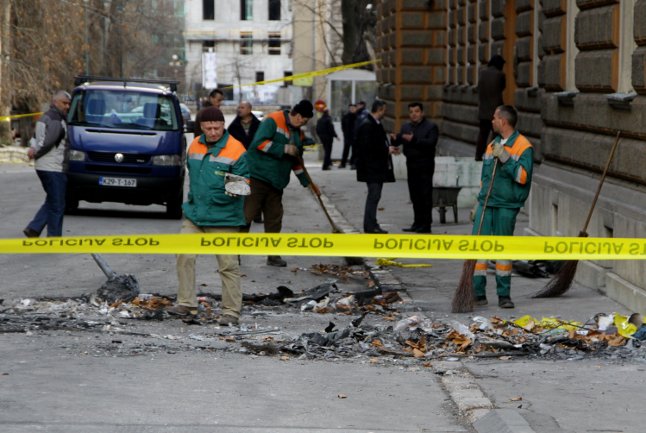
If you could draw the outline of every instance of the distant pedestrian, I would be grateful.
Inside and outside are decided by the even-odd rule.
[[[224,129],[224,116],[218,108],[213,106],[202,109],[198,114],[197,118],[203,133],[195,138],[187,150],[187,163],[189,178],[189,186],[188,201],[183,204],[184,218],[180,233],[238,233],[245,224],[244,211],[244,197],[228,193],[225,188],[225,172],[248,178],[249,174],[244,146]],[[217,258],[222,286],[222,313],[218,323],[223,326],[238,325],[242,306],[241,276],[237,254],[218,254]],[[176,304],[167,310],[170,314],[181,316],[195,316],[197,312],[197,303],[195,277],[195,255],[181,254],[177,256],[178,293]]]
[[[246,101],[241,101],[238,106],[237,111],[237,115],[228,128],[228,132],[235,137],[238,141],[242,142],[246,149],[249,147],[257,131],[261,121],[252,113],[252,106],[250,102]]]
[[[357,180],[367,184],[367,194],[364,212],[363,228],[365,233],[389,233],[381,228],[377,220],[377,211],[384,182],[395,182],[392,160],[390,154],[395,151],[394,147],[390,148],[388,138],[381,122],[386,112],[386,105],[384,101],[377,100],[373,103],[371,111],[360,125],[357,131],[356,149],[357,155]]]
[[[322,143],[324,150],[324,158],[322,168],[322,170],[330,170],[332,166],[332,162],[331,158],[333,143],[334,139],[338,137],[332,121],[332,117],[330,115],[329,110],[324,104],[322,115],[317,122],[316,127],[316,133]]]
[[[302,100],[290,110],[282,110],[268,114],[262,121],[248,150],[248,160],[250,165],[251,187],[251,195],[245,200],[245,215],[247,224],[250,225],[253,219],[261,209],[264,219],[265,233],[279,233],[282,229],[283,212],[282,198],[284,188],[288,185],[292,170],[304,188],[310,185],[305,174],[302,159],[303,146],[305,138],[301,129],[313,116],[313,104],[307,100]],[[268,257],[267,264],[271,266],[286,267],[286,262],[279,256],[273,255]],[[318,192],[316,185],[312,187]]]
[[[438,125],[425,118],[423,104],[416,102],[408,104],[410,122],[403,125],[399,134],[393,136],[395,146],[403,145],[403,152],[406,157],[407,175],[407,181],[411,201],[413,205],[414,217],[412,226],[403,229],[404,232],[431,233],[433,198],[433,178],[435,166],[435,159],[436,147],[439,135]]]
[[[500,55],[493,55],[488,63],[487,67],[480,70],[478,80],[478,99],[479,133],[476,145],[475,161],[481,161],[487,145],[492,128],[492,118],[495,111],[498,106],[503,105],[503,92],[506,86],[506,81],[504,72],[502,71],[505,61]]]
[[[260,120],[253,114],[251,102],[246,101],[241,101],[238,107],[236,117],[228,128],[229,133],[244,144],[245,149],[248,149],[260,125]],[[259,223],[263,223],[262,212],[258,211],[257,215],[254,215],[253,222]]]
[[[354,140],[354,126],[356,118],[356,111],[357,109],[355,104],[349,104],[348,111],[342,117],[341,122],[344,144],[341,162],[338,168],[345,168],[349,160],[351,166],[354,166],[354,153],[352,151]]]
[[[479,193],[472,234],[477,234],[483,206],[493,177],[493,184],[484,214],[480,235],[513,236],[517,214],[524,205],[530,191],[533,167],[533,148],[530,142],[516,130],[517,112],[513,106],[503,105],[495,110],[492,122],[493,131],[498,135],[488,146],[484,155],[481,179],[481,189]],[[510,296],[512,265],[511,260],[496,260],[496,281],[498,304],[501,308],[515,308]],[[473,279],[476,305],[487,305],[486,284],[487,260],[477,260]],[[496,166],[495,177],[492,172]]]
[[[205,107],[209,106],[213,106],[219,108],[221,107],[222,102],[224,99],[224,94],[222,90],[217,88],[212,90],[209,94],[207,102],[203,105]]]
[[[47,237],[62,236],[62,230],[65,207],[67,176],[65,172],[65,166],[68,144],[66,116],[70,108],[71,98],[67,91],[60,90],[53,95],[51,106],[47,112],[43,114],[36,124],[35,133],[28,150],[28,159],[34,159],[36,172],[46,193],[46,199],[32,220],[23,231],[24,235],[28,237],[39,237],[45,226],[47,226]]]

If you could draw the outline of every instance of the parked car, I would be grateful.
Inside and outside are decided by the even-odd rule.
[[[80,199],[91,202],[116,202],[141,205],[160,204],[165,206],[168,217],[180,219],[182,215],[183,189],[185,174],[186,140],[184,133],[184,121],[179,100],[176,95],[176,82],[156,80],[118,79],[84,76],[76,77],[71,106],[68,116],[68,132],[70,145],[66,208],[69,213],[78,209]]]
[[[191,113],[189,108],[186,104],[182,103],[180,103],[180,108],[182,116],[184,120],[184,124],[186,125],[190,120],[191,122]]]

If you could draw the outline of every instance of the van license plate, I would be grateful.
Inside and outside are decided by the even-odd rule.
[[[132,178],[126,178],[104,177],[99,177],[99,185],[104,186],[130,187],[137,187],[137,180]]]

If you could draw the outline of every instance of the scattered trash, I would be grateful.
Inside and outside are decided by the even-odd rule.
[[[408,264],[396,261],[393,259],[381,258],[377,258],[376,264],[381,267],[387,266],[391,266],[405,268],[423,268],[432,267],[432,264],[418,263],[412,263]]]

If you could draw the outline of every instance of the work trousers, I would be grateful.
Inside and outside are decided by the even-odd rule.
[[[57,172],[38,170],[36,172],[40,180],[46,195],[45,201],[39,209],[33,219],[27,226],[29,228],[40,234],[46,225],[47,227],[47,237],[62,236],[62,230],[65,207],[66,186],[67,182],[67,175],[62,172]]]
[[[364,227],[364,232],[370,233],[379,228],[380,228],[377,219],[377,211],[382,192],[383,182],[367,182],[367,189],[368,191],[365,204],[363,225]]]
[[[351,166],[355,164],[354,152],[352,150],[352,137],[350,136],[344,136],[344,145],[342,153],[342,157],[340,166],[344,168],[349,160]],[[350,152],[352,151],[352,154]]]
[[[518,208],[511,208],[487,207],[485,211],[480,235],[489,235],[512,236],[514,232]],[[496,260],[496,285],[497,295],[506,297],[510,296],[512,265],[511,260]],[[487,260],[479,259],[476,264],[473,281],[473,285],[476,297],[482,297],[486,296],[486,282]],[[478,234],[478,228],[482,213],[482,205],[478,205],[476,212],[472,234]]]
[[[246,197],[244,209],[247,225],[249,226],[258,212],[262,211],[264,222],[265,233],[280,233],[282,229],[283,206],[282,203],[283,190],[280,190],[267,183],[251,177],[251,194]]]
[[[333,137],[325,138],[321,138],[322,143],[324,151],[324,158],[322,168],[325,170],[329,169],[332,165],[331,157],[333,144]]]
[[[424,230],[430,230],[432,221],[433,197],[433,185],[434,163],[428,164],[422,164],[408,163],[407,168],[408,186],[410,198],[413,205],[414,219],[412,226],[414,228]]]
[[[242,306],[241,274],[237,255],[216,255],[222,286],[222,314],[239,317],[241,312]],[[197,307],[195,268],[196,255],[180,254],[177,258],[178,292],[177,303],[192,308]],[[228,233],[239,232],[239,227],[211,227],[197,226],[185,218],[180,233]]]
[[[476,145],[475,161],[481,161],[486,149],[489,142],[489,137],[492,131],[492,123],[491,119],[484,120],[480,118],[479,127],[479,133]]]

